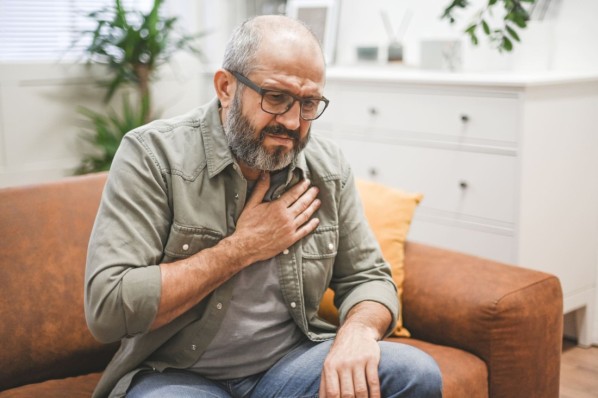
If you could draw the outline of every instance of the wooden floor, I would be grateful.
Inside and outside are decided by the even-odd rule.
[[[598,398],[598,347],[582,348],[578,347],[572,342],[568,340],[564,340],[563,345],[563,351],[561,363],[560,394],[560,398]]]

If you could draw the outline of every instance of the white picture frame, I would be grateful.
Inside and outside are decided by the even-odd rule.
[[[334,63],[336,52],[336,42],[338,26],[339,4],[339,0],[287,0],[286,14],[291,17],[296,18],[306,23],[312,30],[321,43],[325,54],[327,64]]]

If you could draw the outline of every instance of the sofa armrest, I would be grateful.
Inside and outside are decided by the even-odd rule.
[[[406,246],[403,310],[404,323],[415,338],[462,349],[475,354],[485,361],[488,367],[490,397],[558,397],[563,321],[563,298],[559,280],[554,276],[541,272],[503,264],[463,254],[410,242]]]

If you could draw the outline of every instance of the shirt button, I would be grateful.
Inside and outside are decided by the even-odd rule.
[[[331,251],[333,251],[334,247],[335,246],[331,243],[328,244],[328,249]]]
[[[289,251],[290,250],[287,249],[283,250],[283,254],[286,255],[290,254],[289,253]]]
[[[196,345],[192,344],[194,345],[191,345],[191,348],[194,352],[197,348]]]
[[[189,249],[189,245],[188,244],[184,244],[182,247],[183,250],[186,251]]]
[[[234,199],[239,199],[239,194],[237,193],[235,193],[234,197],[236,198]]]
[[[291,302],[290,305],[292,308],[296,308],[296,303],[295,302]]]
[[[217,303],[216,308],[219,310],[221,310],[223,306],[222,303]]]

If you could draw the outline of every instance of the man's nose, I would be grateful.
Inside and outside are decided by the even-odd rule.
[[[296,130],[299,128],[301,119],[300,118],[300,114],[301,110],[299,101],[296,101],[291,107],[288,111],[281,115],[277,115],[276,120],[288,129],[291,130]]]

